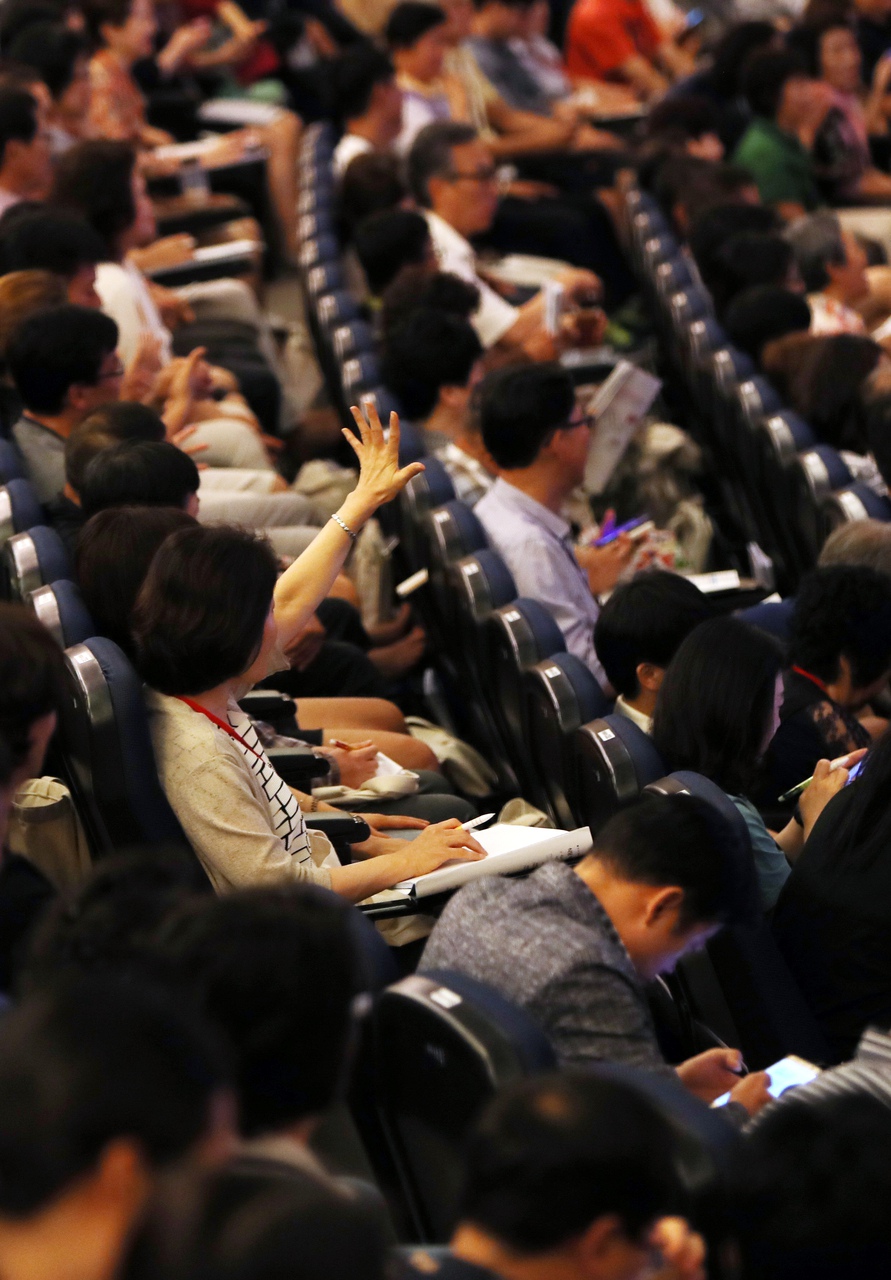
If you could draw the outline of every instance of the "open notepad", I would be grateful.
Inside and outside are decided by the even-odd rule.
[[[475,862],[450,861],[435,871],[419,877],[401,882],[394,888],[418,899],[456,888],[474,879],[490,875],[502,875],[531,870],[548,861],[581,856],[590,851],[593,843],[590,830],[586,827],[571,831],[523,827],[497,824],[481,832],[473,832],[478,841],[486,850],[486,858]]]

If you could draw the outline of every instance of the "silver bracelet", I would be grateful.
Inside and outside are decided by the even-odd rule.
[[[354,544],[357,539],[357,535],[338,514],[332,514],[330,518],[337,523],[340,527],[349,537]]]

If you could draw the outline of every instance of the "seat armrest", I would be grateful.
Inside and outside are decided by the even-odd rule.
[[[302,746],[294,747],[276,747],[268,749],[266,753],[274,768],[287,784],[306,791],[313,779],[326,776],[329,769],[327,760],[315,754],[311,748]]]
[[[370,827],[363,819],[350,813],[330,812],[317,812],[304,815],[307,828],[322,831],[332,842],[358,843],[368,839],[370,835]]]
[[[242,711],[253,719],[270,723],[277,731],[299,738],[300,734],[296,722],[296,706],[292,697],[274,690],[256,689],[249,692],[238,700]]]

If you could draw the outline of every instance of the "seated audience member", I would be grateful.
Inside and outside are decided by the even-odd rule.
[[[767,206],[738,201],[715,204],[697,217],[688,229],[689,246],[705,284],[710,288],[711,273],[715,264],[722,256],[725,243],[734,236],[742,234],[768,235],[780,230],[782,225],[777,213]]]
[[[866,334],[866,325],[855,307],[869,295],[870,287],[866,271],[867,261],[866,254],[856,237],[843,230],[836,214],[825,210],[795,221],[785,231],[785,238],[792,246],[807,292],[812,315],[811,332],[815,335],[828,335],[842,333]]]
[[[401,131],[403,114],[402,95],[395,81],[395,68],[386,54],[369,44],[362,43],[348,49],[330,65],[331,97],[334,111],[343,132],[334,152],[334,171],[341,179],[354,158],[374,151],[389,151]]]
[[[848,564],[818,569],[806,577],[797,592],[788,645],[788,660],[780,724],[765,761],[767,772],[764,793],[771,801],[810,776],[820,758],[837,758],[867,746],[887,728],[887,720],[872,718],[865,722],[858,718],[885,687],[891,674],[891,583],[884,574],[863,566]]]
[[[815,337],[795,335],[767,346],[763,354],[764,369],[791,407],[805,418],[821,441],[839,450],[852,475],[881,496],[887,490],[874,460],[869,453],[869,422],[876,402],[889,388],[889,359],[878,344],[865,336],[844,333],[831,336]]]
[[[707,598],[687,579],[669,572],[652,571],[640,573],[632,580],[617,587],[602,607],[594,629],[594,646],[610,684],[618,695],[613,711],[625,716],[649,735],[657,696],[669,664],[680,644],[698,624],[714,615]]]
[[[380,329],[385,349],[391,333],[401,326],[414,311],[433,309],[469,321],[479,304],[479,290],[458,275],[437,271],[430,275],[425,266],[407,266],[402,270],[386,291],[382,300]]]
[[[672,1216],[677,1209],[676,1133],[643,1093],[622,1082],[569,1071],[511,1085],[486,1109],[469,1140],[459,1219],[442,1275],[497,1280],[550,1280],[557,1275],[574,1280],[610,1274],[626,1280],[642,1280],[657,1251],[671,1276],[692,1275],[703,1263],[705,1245],[682,1218]],[[411,1258],[411,1276],[436,1274],[434,1259],[421,1251]]]
[[[92,228],[81,219],[66,212],[52,209],[42,209],[0,224],[0,260],[8,272],[39,270],[52,273],[64,282],[68,303],[99,309],[100,300],[95,288],[96,270],[107,254],[101,239]]]
[[[164,1280],[200,1274],[207,1280],[277,1280],[285,1273],[297,1280],[331,1280],[335,1277],[353,1280],[385,1280],[390,1274],[386,1253],[387,1235],[369,1208],[321,1185],[317,1179],[300,1177],[296,1168],[284,1179],[279,1171],[242,1173],[237,1167],[199,1178],[189,1174],[167,1178],[147,1206],[117,1273],[119,1280]]]
[[[71,981],[28,998],[4,1017],[0,1069],[0,1266],[11,1280],[56,1280],[63,1273],[85,1280],[108,1280],[158,1175],[182,1162],[211,1166],[230,1154],[232,1101],[218,1041],[160,994],[136,984],[96,978]]]
[[[332,584],[359,529],[382,502],[392,500],[421,464],[398,469],[399,426],[394,414],[387,442],[373,409],[369,428],[355,409],[362,440],[354,444],[362,467],[358,486],[304,554],[277,580],[276,560],[269,545],[237,529],[188,529],[169,537],[152,560],[132,617],[138,669],[147,683],[150,724],[161,786],[217,891],[294,879],[313,880],[356,902],[409,876],[426,873],[452,857],[479,858],[483,850],[456,820],[428,828],[411,844],[374,835],[363,845],[352,847],[362,860],[341,868],[326,840],[310,839],[297,798],[274,771],[251,724],[235,697],[284,665],[280,655],[304,628]]]
[[[6,352],[7,365],[25,410],[11,431],[39,500],[44,503],[60,494],[65,485],[64,460],[65,441],[73,429],[101,405],[119,397],[124,370],[117,353],[118,329],[114,321],[99,311],[67,305],[36,313],[24,321],[10,340]]]
[[[746,66],[743,77],[743,88],[753,119],[734,154],[735,162],[748,168],[754,176],[763,202],[775,207],[784,219],[790,220],[818,207],[822,203],[815,179],[813,160],[809,148],[802,140],[802,135],[812,142],[815,117],[819,115],[820,100],[799,59],[791,53],[766,51],[754,54]]]
[[[884,1207],[891,1192],[891,1167],[888,1160],[891,1120],[886,1100],[865,1094],[822,1099],[818,1106],[805,1106],[797,1089],[761,1120],[740,1152],[741,1161],[732,1184],[731,1201],[736,1228],[740,1280],[794,1280],[806,1275],[813,1280],[885,1274],[891,1266],[891,1235]]]
[[[194,313],[186,298],[150,282],[132,259],[132,251],[151,243],[156,237],[155,217],[135,150],[129,143],[102,140],[81,143],[69,150],[57,163],[53,193],[54,204],[80,215],[103,237],[107,256],[96,273],[96,288],[104,310],[116,320],[120,331],[120,354],[128,366],[145,342],[146,334],[155,340],[158,370],[169,367],[173,353],[185,356],[201,344],[224,370],[215,372],[214,386],[228,391],[227,398],[210,406],[212,418],[235,417],[229,431],[256,421],[232,390],[240,387],[268,431],[278,430],[281,389],[275,374],[258,347],[255,301],[246,286],[226,281],[227,296],[236,289],[238,313],[234,323],[207,321],[196,324]],[[222,457],[223,464],[272,469],[257,431],[252,431],[235,455]],[[246,319],[242,304],[250,302]]]
[[[774,285],[760,285],[743,290],[730,301],[723,316],[724,328],[734,344],[760,364],[765,362],[765,349],[771,350],[789,335],[807,335],[811,321],[810,307],[802,294]],[[765,371],[770,371],[765,363]]]
[[[741,233],[730,237],[712,258],[708,284],[718,317],[723,317],[735,298],[751,289],[764,287],[796,293],[804,293],[804,287],[791,246],[775,234]]]
[[[376,752],[380,751],[420,775],[419,794],[382,804],[390,811],[437,821],[450,817],[472,818],[472,806],[451,793],[437,770],[436,758],[426,745],[409,736],[403,716],[394,704],[376,696],[351,696],[349,677],[356,688],[373,681],[377,673],[367,652],[354,644],[328,641],[324,633],[312,664],[325,665],[337,697],[300,697],[301,740],[311,740],[331,766],[331,782],[358,788],[377,772]],[[86,524],[79,535],[75,555],[76,579],[99,634],[112,638],[132,661],[136,658],[129,619],[152,560],[169,534],[196,527],[194,519],[183,510],[154,507],[114,507],[94,515]],[[307,798],[310,810],[330,806]]]
[[[839,565],[862,565],[891,577],[891,524],[870,518],[845,523],[832,532],[822,547],[818,561],[821,568]]]
[[[197,516],[199,501],[198,496],[199,474],[194,461],[173,445],[166,442],[134,441],[112,444],[98,453],[84,468],[79,495],[85,519],[109,507],[143,505],[180,508],[192,516]]]
[[[667,772],[690,770],[704,775],[728,793],[745,820],[749,830],[763,909],[772,909],[796,859],[825,805],[845,783],[848,772],[842,768],[831,773],[828,760],[821,760],[814,770],[814,781],[799,800],[801,822],[794,818],[778,833],[771,833],[748,796],[756,782],[758,767],[778,727],[783,693],[781,652],[777,641],[738,619],[725,617],[702,623],[683,642],[670,663],[657,698],[652,735]]]
[[[478,418],[471,403],[481,366],[482,348],[475,331],[467,320],[440,310],[415,310],[388,336],[382,372],[386,383],[410,419],[424,429],[427,449],[443,464],[452,479],[457,497],[473,506],[493,486],[496,468],[481,439]]]
[[[717,131],[717,114],[706,98],[679,96],[665,98],[653,108],[643,125],[643,136],[636,153],[639,183],[645,190],[651,190],[660,167],[671,157],[692,157],[718,163],[724,159],[724,148]]]
[[[820,21],[805,22],[790,34],[790,46],[805,59],[809,72],[828,92],[829,108],[816,131],[812,150],[820,188],[832,203],[856,202],[861,199],[888,200],[891,195],[891,176],[877,168],[872,161],[869,139],[870,130],[882,135],[888,131],[883,107],[884,87],[881,76],[867,99],[861,79],[862,59],[852,19],[840,13]]]
[[[402,97],[402,128],[393,146],[401,154],[406,153],[422,128],[436,121],[468,120],[469,112],[462,85],[458,79],[444,72],[444,61],[448,46],[446,27],[449,18],[441,5],[415,0],[400,0],[390,13],[384,34],[396,71],[396,81]]]
[[[38,72],[51,97],[51,104],[47,114],[50,151],[57,156],[86,136],[91,94],[88,42],[82,33],[71,30],[61,22],[37,21],[23,32],[8,47],[11,60],[22,65],[32,67]]]
[[[599,1062],[628,1064],[665,1074],[670,1071],[659,1048],[644,986],[672,968],[681,956],[701,946],[726,923],[746,915],[751,873],[724,824],[707,804],[689,796],[647,797],[611,818],[596,836],[593,850],[573,869],[561,861],[547,864],[521,880],[484,876],[461,889],[446,905],[425,948],[421,970],[455,970],[487,984],[524,1009],[549,1036],[561,1065],[589,1066]],[[677,1074],[693,1093],[710,1102],[729,1088],[734,1099],[755,1111],[763,1102],[765,1077],[751,1077],[741,1086],[733,1074],[741,1063],[737,1050],[710,1050],[678,1065]]]
[[[727,154],[732,153],[750,123],[751,116],[743,96],[742,75],[748,58],[755,50],[781,46],[782,35],[770,21],[748,21],[731,24],[715,44],[705,65],[692,75],[681,80],[670,89],[665,101],[670,102],[674,95],[694,95],[705,98],[717,113],[718,132]]]
[[[28,270],[11,272],[0,275],[0,394],[3,398],[4,416],[13,422],[21,412],[21,401],[11,382],[7,360],[7,350],[10,340],[24,321],[36,312],[64,305],[68,299],[62,280],[47,271]]]
[[[686,239],[698,219],[714,207],[742,203],[758,206],[760,199],[757,186],[749,170],[737,164],[715,163],[690,155],[677,155],[664,160],[656,172],[653,184],[654,195],[662,208],[671,219],[677,235]]]
[[[566,37],[566,57],[569,73],[574,77],[597,80],[617,80],[630,86],[641,100],[648,101],[661,97],[672,81],[693,71],[693,63],[687,55],[663,35],[642,0],[627,0],[620,10],[605,0],[580,0],[571,10]]]
[[[439,123],[426,126],[417,137],[408,156],[408,175],[413,195],[426,216],[440,270],[461,276],[480,290],[480,306],[472,319],[486,350],[497,346],[534,359],[554,353],[554,340],[544,329],[544,298],[541,292],[521,306],[514,306],[481,278],[470,238],[491,228],[498,204],[496,173],[492,155],[471,126],[455,123]],[[582,297],[599,297],[601,286],[598,277],[585,268],[569,267],[557,277],[564,287],[571,303]],[[566,253],[572,253],[573,245],[567,244]]]
[[[40,110],[34,97],[21,89],[0,89],[0,213],[23,200],[43,199],[47,195],[52,179],[51,153],[48,134],[40,119]]]
[[[377,150],[357,155],[350,161],[343,173],[340,184],[338,206],[340,231],[344,243],[349,243],[356,228],[366,219],[376,213],[391,210],[408,203],[409,195],[403,172],[403,165],[395,155]]]
[[[352,236],[352,242],[362,268],[372,299],[379,299],[404,266],[422,266],[432,274],[437,267],[426,219],[415,210],[396,208],[375,213],[358,224]]]
[[[570,525],[562,513],[568,498],[583,481],[590,438],[590,423],[576,404],[571,375],[556,364],[505,369],[489,375],[481,386],[480,415],[483,444],[499,470],[499,478],[475,509],[492,545],[511,570],[519,595],[538,600],[550,610],[564,634],[568,650],[584,662],[604,686],[608,682],[594,647],[593,632],[600,610],[595,596],[613,588],[631,556],[633,545],[624,535],[603,548],[572,546]]]
[[[67,696],[62,657],[59,647],[29,609],[17,605],[1,604],[0,613],[0,803],[0,992],[9,992],[24,947],[35,926],[55,894],[49,882],[32,862],[6,849],[7,829],[14,796],[23,783],[42,774],[47,748],[56,727],[57,716]]]
[[[891,740],[887,735],[866,755],[861,774],[825,810],[780,896],[773,923],[775,936],[829,1044],[835,1061],[848,1060],[867,1026],[887,1027],[891,1021],[891,964],[887,944],[889,921],[888,866],[888,789],[891,778]]]
[[[320,1122],[342,1098],[353,1032],[353,1003],[362,986],[349,906],[332,895],[306,885],[292,884],[203,900],[175,914],[161,930],[158,945],[172,988],[189,1000],[205,1022],[223,1036],[232,1053],[241,1139],[236,1168],[254,1173],[273,1172],[312,1177],[332,1188],[337,1185],[308,1146]]]

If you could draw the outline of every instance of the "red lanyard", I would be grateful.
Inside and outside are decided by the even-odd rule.
[[[820,689],[826,696],[831,698],[826,683],[816,676],[810,673],[799,666],[793,665],[791,669],[796,674],[810,681]]]
[[[183,702],[194,711],[203,715],[257,758],[262,760],[262,756],[239,734],[226,722],[190,698],[183,696],[177,695],[178,699]]]

